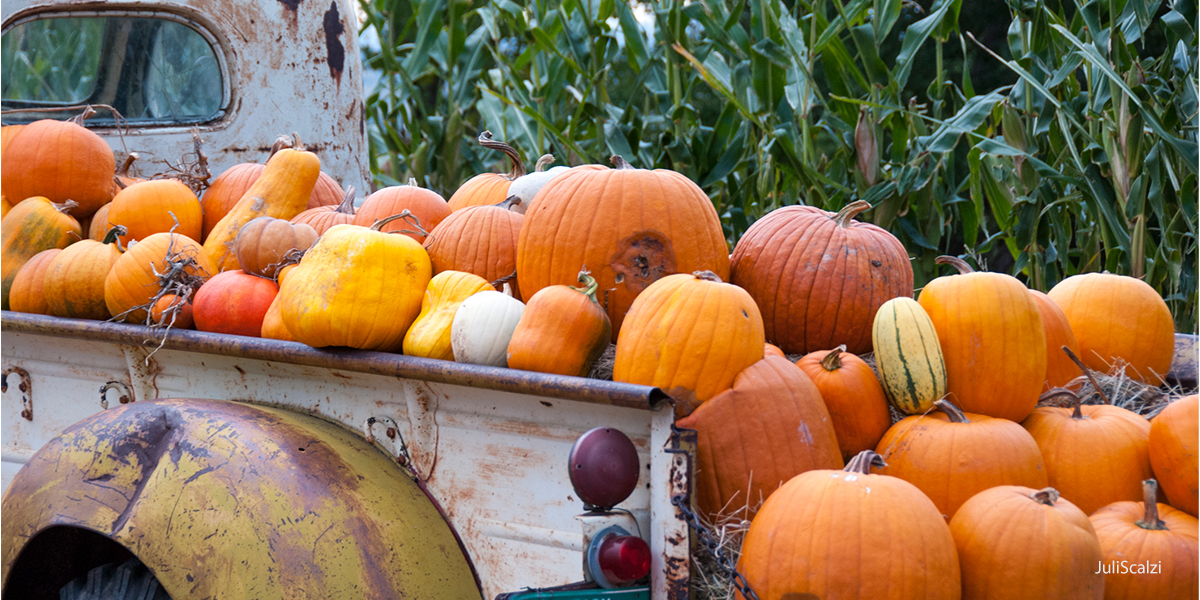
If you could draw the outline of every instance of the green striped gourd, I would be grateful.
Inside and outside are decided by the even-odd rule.
[[[938,337],[930,318],[917,301],[907,297],[898,297],[883,303],[875,317],[872,334],[876,364],[882,384],[890,402],[898,409],[907,414],[916,414],[925,412],[946,393],[946,375],[944,361]]]

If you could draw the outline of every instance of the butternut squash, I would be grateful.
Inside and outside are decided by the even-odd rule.
[[[283,149],[274,154],[268,161],[265,170],[238,202],[213,228],[204,243],[203,249],[220,271],[241,269],[236,254],[235,240],[240,229],[253,219],[264,216],[289,220],[305,210],[320,173],[320,160],[315,154],[305,151],[298,142],[295,148]]]

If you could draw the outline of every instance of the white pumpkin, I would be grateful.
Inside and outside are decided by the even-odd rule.
[[[484,291],[475,294],[463,301],[455,312],[451,327],[451,346],[454,357],[457,362],[503,367],[507,366],[507,348],[525,307],[524,303],[504,293],[496,291]]]
[[[516,196],[520,198],[521,202],[515,205],[511,210],[524,214],[538,191],[551,180],[571,169],[564,165],[544,170],[548,165],[553,163],[555,159],[553,155],[545,154],[537,161],[535,171],[522,176],[511,182],[507,193],[509,197]]]

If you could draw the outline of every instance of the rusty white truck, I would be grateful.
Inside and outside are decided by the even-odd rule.
[[[547,597],[574,598],[682,598],[687,594],[690,534],[686,520],[691,440],[675,432],[669,398],[656,388],[361,351],[313,349],[296,343],[178,330],[164,338],[146,327],[3,312],[2,327],[3,594],[5,598],[246,598],[446,598]],[[322,169],[346,186],[368,189],[362,74],[353,4],[348,0],[5,0],[3,19],[3,103],[5,124],[68,116],[90,104],[98,111],[86,124],[109,142],[120,160],[134,150],[151,164],[142,171],[164,170],[191,150],[193,128],[204,139],[209,169],[216,174],[237,163],[264,160],[271,139],[295,131],[322,160]]]

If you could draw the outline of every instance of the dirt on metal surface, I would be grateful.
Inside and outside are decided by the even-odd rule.
[[[454,534],[422,490],[388,459],[351,432],[326,422],[283,410],[210,400],[158,400],[131,404],[103,412],[69,429],[33,456],[2,498],[4,577],[6,597],[17,597],[37,572],[12,569],[22,548],[44,530],[64,525],[87,529],[117,542],[142,559],[174,599],[229,598],[479,598],[474,578]]]

